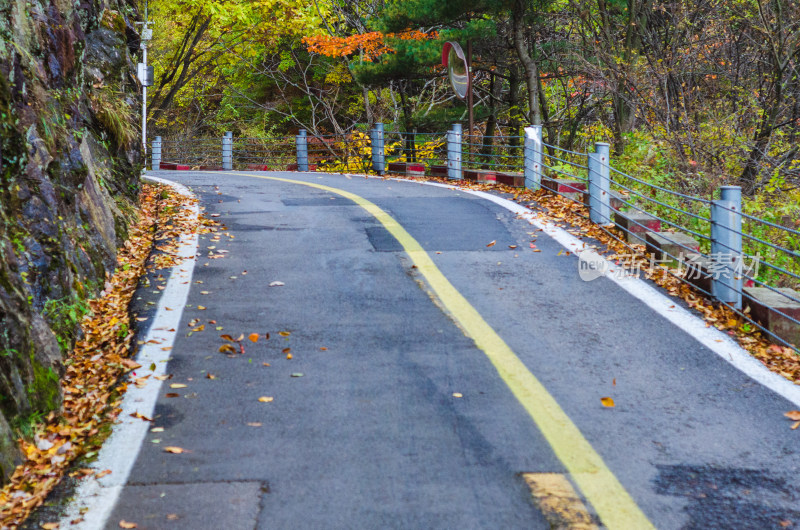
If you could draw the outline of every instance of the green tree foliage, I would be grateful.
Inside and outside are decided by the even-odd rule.
[[[800,84],[797,71],[800,54],[800,6],[787,0],[398,0],[267,0],[262,2],[201,0],[159,0],[158,13],[166,28],[157,28],[159,85],[155,91],[152,119],[167,130],[202,131],[227,129],[284,135],[301,126],[319,134],[347,132],[380,120],[407,130],[444,130],[453,121],[464,121],[465,106],[452,95],[440,61],[441,45],[448,40],[472,44],[476,119],[487,144],[498,134],[518,136],[525,123],[543,123],[548,143],[584,150],[597,140],[613,141],[617,156],[642,156],[638,164],[652,164],[687,191],[706,194],[721,183],[739,183],[751,194],[764,192],[778,197],[800,186]],[[304,38],[319,36],[350,41],[354,46],[341,53],[321,53]],[[406,32],[425,34],[427,38],[404,38]]]

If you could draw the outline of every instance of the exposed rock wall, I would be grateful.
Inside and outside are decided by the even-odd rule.
[[[33,419],[60,405],[59,377],[63,372],[64,353],[73,347],[79,321],[85,311],[85,300],[102,290],[107,273],[113,272],[117,245],[122,241],[137,194],[140,153],[137,115],[140,111],[135,70],[139,41],[134,20],[138,18],[135,0],[0,0],[0,250],[0,484],[18,460],[14,438]]]

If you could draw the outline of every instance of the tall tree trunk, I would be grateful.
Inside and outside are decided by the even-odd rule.
[[[372,109],[369,98],[369,91],[366,86],[362,86],[362,93],[364,101],[366,118],[368,128],[372,128],[375,121],[374,115]]]
[[[539,104],[539,79],[538,66],[529,53],[525,36],[525,30],[524,17],[526,9],[527,1],[523,0],[514,0],[512,12],[513,36],[513,41],[518,58],[525,71],[525,79],[527,87],[528,99],[528,121],[534,125],[542,125],[542,120],[541,110]]]
[[[409,162],[415,161],[414,137],[411,133],[413,125],[410,104],[406,91],[406,81],[402,79],[399,83],[399,88],[401,99],[401,104],[404,120],[404,148],[406,156],[406,160]]]
[[[492,74],[490,80],[489,115],[487,119],[483,142],[480,153],[485,163],[489,165],[492,161],[493,147],[497,124],[497,102],[500,97],[502,89],[502,82],[498,80],[496,75]],[[484,165],[484,168],[488,168],[488,165]]]
[[[518,96],[519,92],[520,82],[519,70],[517,65],[512,65],[509,70],[509,108],[510,112],[509,127],[510,129],[509,134],[510,154],[517,154],[520,143],[519,140],[521,126],[520,121],[519,100]]]

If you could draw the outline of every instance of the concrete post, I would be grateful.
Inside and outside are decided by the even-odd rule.
[[[712,295],[717,299],[732,305],[739,310],[742,306],[742,286],[743,282],[742,243],[741,188],[737,186],[722,186],[720,190],[720,199],[712,201],[711,210],[711,263]]]
[[[308,154],[307,131],[304,129],[300,129],[299,133],[296,137],[296,146],[297,170],[301,172],[305,172],[309,171]]]
[[[151,161],[151,170],[156,171],[160,169],[161,158],[162,148],[162,140],[161,136],[156,136],[152,144]]]
[[[379,175],[383,175],[385,171],[384,129],[384,123],[376,123],[374,127],[370,132],[372,160],[372,166],[374,171]]]
[[[448,158],[447,162],[448,170],[448,178],[452,180],[460,180],[462,177],[462,128],[461,124],[453,124],[452,129],[447,132],[447,148]]]
[[[229,131],[225,133],[222,142],[222,166],[223,170],[233,170],[233,147],[232,132]]]
[[[542,168],[542,125],[535,125],[525,128],[524,149],[524,167],[525,187],[534,191],[539,190],[541,186]]]
[[[588,189],[589,195],[590,217],[591,221],[598,224],[607,224],[611,222],[610,167],[610,147],[608,143],[603,143],[599,142],[595,144],[595,153],[587,153],[588,159]]]

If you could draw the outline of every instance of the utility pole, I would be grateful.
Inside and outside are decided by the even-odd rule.
[[[146,131],[147,105],[146,99],[147,95],[147,87],[153,85],[153,66],[147,67],[147,49],[149,41],[152,39],[152,29],[148,26],[153,23],[148,20],[148,3],[145,2],[145,21],[136,23],[142,25],[140,49],[142,49],[142,63],[137,64],[137,75],[142,85],[142,148],[146,167],[147,153],[147,135]]]

